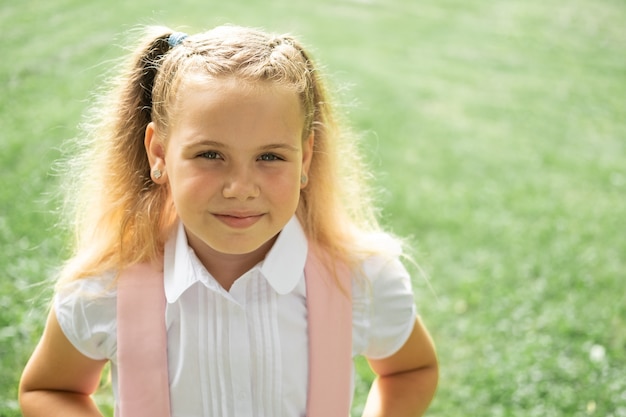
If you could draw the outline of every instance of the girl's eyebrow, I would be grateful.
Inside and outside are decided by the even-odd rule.
[[[219,148],[223,149],[229,147],[225,144],[220,142],[209,140],[202,140],[198,141],[194,141],[190,143],[183,144],[183,149],[193,149],[199,147],[206,147]]]
[[[266,151],[279,150],[293,152],[299,152],[300,150],[299,148],[290,144],[284,143],[277,143],[275,144],[271,144],[263,146],[259,149],[262,151]]]

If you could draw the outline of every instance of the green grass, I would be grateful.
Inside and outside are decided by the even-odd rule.
[[[188,26],[190,33],[225,21],[299,34],[326,66],[352,124],[363,133],[384,208],[384,220],[395,232],[412,236],[418,259],[431,281],[415,275],[416,302],[438,345],[442,372],[439,392],[428,416],[626,416],[626,306],[624,302],[626,262],[626,4],[617,0],[521,1],[496,2],[445,0],[426,2],[396,0],[223,2],[108,1],[26,1],[0,4],[0,25],[3,35],[0,63],[0,338],[0,416],[17,417],[16,386],[21,371],[40,334],[51,289],[49,280],[63,255],[64,239],[56,229],[54,160],[61,156],[63,140],[73,136],[92,89],[98,86],[108,61],[120,55],[121,33],[141,22]],[[358,388],[357,411],[370,377],[364,370]]]

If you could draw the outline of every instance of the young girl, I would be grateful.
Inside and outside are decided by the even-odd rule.
[[[119,403],[125,396],[143,397],[141,386],[130,395],[120,382],[123,372],[141,374],[119,359],[118,341],[122,344],[119,327],[133,317],[118,321],[121,285],[152,269],[165,296],[164,313],[146,314],[164,323],[164,368],[166,372],[165,416],[305,416],[326,402],[348,404],[334,415],[348,415],[352,387],[342,391],[340,374],[321,377],[320,369],[330,364],[334,348],[317,347],[310,341],[313,327],[326,331],[343,316],[329,301],[333,298],[348,300],[348,358],[363,354],[377,375],[367,399],[364,416],[422,416],[434,394],[438,375],[436,355],[429,334],[415,312],[409,276],[399,261],[400,244],[380,230],[363,178],[365,173],[352,139],[339,131],[319,73],[301,45],[290,36],[276,36],[248,28],[226,26],[189,36],[163,28],[151,28],[97,112],[83,148],[72,167],[73,182],[69,198],[76,237],[75,252],[64,268],[42,339],[24,370],[20,386],[20,403],[25,416],[101,416],[91,397],[97,388],[104,365],[110,360],[114,395]],[[308,285],[330,281],[331,296],[322,300]],[[338,400],[312,395],[313,385],[344,394]],[[328,318],[314,324],[312,309],[316,301]],[[325,267],[309,273],[313,258]],[[140,291],[133,296],[139,306],[147,296]],[[331,341],[343,335],[337,332],[322,336]],[[157,344],[149,334],[146,345]]]

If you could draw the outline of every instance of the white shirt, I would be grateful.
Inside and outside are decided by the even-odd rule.
[[[165,246],[164,267],[170,396],[173,417],[226,416],[292,417],[305,415],[308,371],[308,352],[306,291],[303,271],[307,253],[307,239],[298,221],[294,217],[284,228],[265,260],[237,279],[229,291],[220,286],[203,266],[187,243],[184,229],[181,224]],[[362,269],[366,279],[353,277],[353,354],[378,359],[392,355],[405,343],[413,327],[416,315],[409,276],[399,260],[373,257],[363,262]],[[67,338],[83,355],[96,360],[107,359],[111,361],[113,391],[117,399],[116,322],[116,297],[112,273],[103,277],[78,280],[57,294],[55,304],[57,318]]]

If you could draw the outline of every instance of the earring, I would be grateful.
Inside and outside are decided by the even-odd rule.
[[[153,177],[158,180],[158,179],[162,177],[162,173],[161,170],[157,169],[154,169],[152,172]]]
[[[302,174],[300,180],[301,184],[303,185],[307,183],[308,179],[306,175],[304,174]]]

